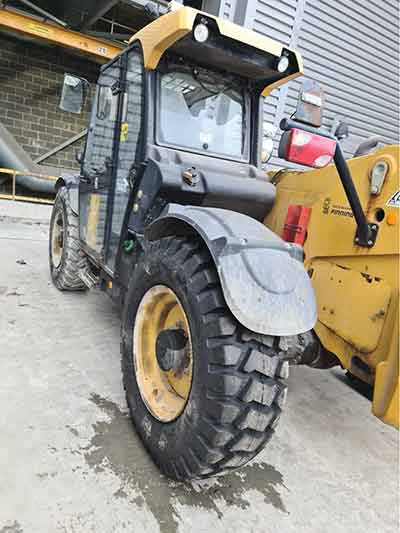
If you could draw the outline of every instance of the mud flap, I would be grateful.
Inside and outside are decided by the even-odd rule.
[[[150,241],[166,236],[194,230],[201,236],[208,248],[216,265],[225,299],[232,313],[241,324],[252,331],[263,334],[277,336],[288,336],[306,332],[313,328],[317,319],[316,301],[310,280],[304,268],[298,247],[285,242],[259,222],[245,215],[227,210],[214,208],[188,207],[170,204],[158,219],[148,226],[145,233],[145,238]]]

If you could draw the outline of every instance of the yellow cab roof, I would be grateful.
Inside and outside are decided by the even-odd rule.
[[[209,19],[213,19],[216,23],[219,31],[223,36],[279,58],[284,50],[289,50],[279,42],[226,20],[199,11],[189,7],[178,7],[182,4],[174,4],[177,8],[155,20],[139,31],[130,39],[129,44],[140,41],[143,51],[145,68],[151,70],[156,69],[164,53],[178,41],[193,31],[193,26],[198,15],[202,14]],[[301,55],[297,51],[291,50],[289,51],[295,55],[298,67],[297,71],[266,86],[261,94],[266,97],[276,87],[290,80],[303,74],[303,64]]]

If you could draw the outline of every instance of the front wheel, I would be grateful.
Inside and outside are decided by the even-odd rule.
[[[279,339],[253,334],[241,326],[233,316],[225,303],[216,270],[209,252],[202,243],[188,238],[166,238],[151,244],[134,271],[124,306],[121,343],[123,379],[131,415],[142,440],[157,464],[167,476],[180,480],[212,476],[244,465],[262,450],[272,435],[279,418],[286,395],[286,387],[280,378],[287,377],[288,365],[279,358]]]
[[[49,243],[49,262],[51,277],[54,284],[60,290],[78,291],[87,289],[80,277],[80,271],[87,265],[86,260],[81,250],[79,235],[79,218],[74,213],[71,208],[68,189],[65,187],[61,187],[58,192],[55,200],[51,216],[50,224]]]

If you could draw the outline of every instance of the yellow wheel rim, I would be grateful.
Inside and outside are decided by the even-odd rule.
[[[193,365],[192,345],[189,324],[183,307],[175,293],[169,288],[163,285],[157,285],[147,291],[140,302],[135,321],[133,335],[133,355],[136,379],[142,399],[153,416],[163,422],[169,422],[175,419],[182,413],[188,400],[192,383]],[[156,342],[159,334],[163,331],[171,329],[182,329],[187,337],[184,362],[177,370],[163,371],[158,364],[156,353]]]
[[[55,268],[58,268],[60,265],[62,256],[64,241],[64,220],[63,215],[61,210],[56,215],[53,223],[52,232],[51,248],[52,256],[52,261]]]

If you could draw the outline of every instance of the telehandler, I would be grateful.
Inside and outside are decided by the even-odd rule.
[[[312,362],[307,348],[315,346],[316,302],[309,275],[303,265],[303,249],[296,243],[285,242],[262,223],[275,202],[276,188],[262,171],[263,99],[273,89],[303,73],[301,55],[268,38],[187,6],[162,15],[133,36],[127,49],[101,69],[79,176],[61,177],[50,223],[50,269],[53,282],[60,290],[83,290],[98,284],[122,307],[121,348],[123,381],[131,417],[147,449],[165,474],[179,480],[211,476],[242,466],[262,450],[271,437],[285,403],[289,361]],[[86,89],[86,81],[68,74],[65,78],[60,106],[66,111],[81,112]],[[314,158],[327,165],[326,137],[315,135]],[[311,99],[311,108],[316,108],[315,95],[304,92],[304,100]],[[299,128],[311,127],[299,122]]]

